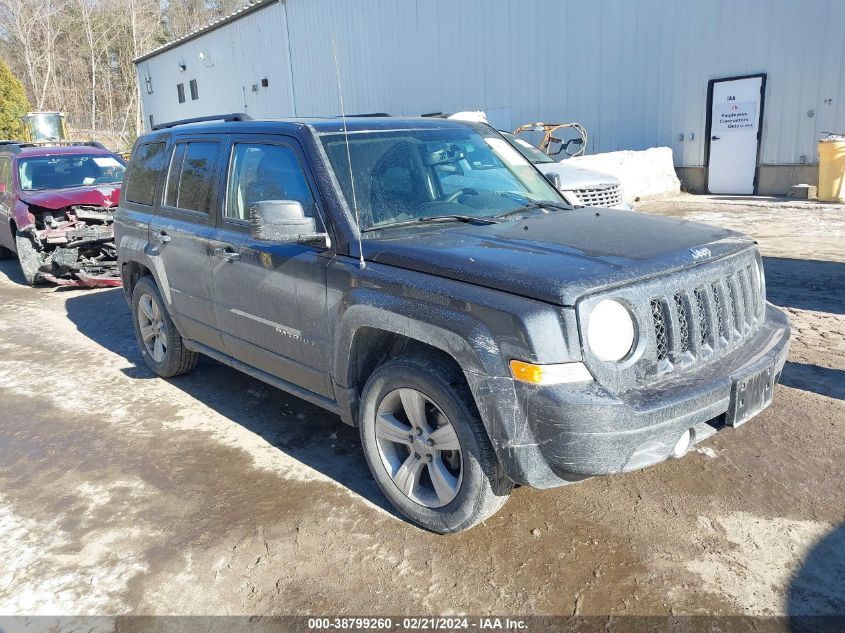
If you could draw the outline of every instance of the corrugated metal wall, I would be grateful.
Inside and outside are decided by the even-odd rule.
[[[276,112],[293,113],[293,87],[291,81],[291,68],[287,45],[287,25],[284,4],[273,3],[226,25],[138,63],[137,70],[147,126],[152,114],[156,123],[224,112],[248,111],[259,116],[280,116]],[[192,100],[188,84],[196,78],[200,99]],[[177,87],[180,83],[184,85],[186,102],[178,103]],[[153,93],[147,94],[145,84],[147,75],[151,78]],[[269,80],[266,88],[261,87],[262,78]],[[181,71],[180,64],[186,65]]]
[[[763,72],[768,74],[761,163],[773,164],[816,162],[815,141],[826,131],[845,132],[845,39],[840,31],[845,21],[845,3],[841,0],[712,0],[691,3],[672,0],[338,0],[288,0],[272,5],[140,64],[150,70],[157,92],[144,105],[161,120],[244,108],[256,116],[335,115],[339,110],[330,36],[336,36],[347,111],[416,115],[428,112],[485,109],[497,125],[511,128],[526,121],[578,120],[590,130],[590,153],[667,145],[673,148],[677,165],[703,165],[707,82],[711,79]],[[195,61],[199,50],[215,55],[215,67],[205,70],[215,102],[206,101],[206,91],[196,103],[176,104],[177,56]],[[249,87],[263,76],[270,77],[270,87],[251,94]]]

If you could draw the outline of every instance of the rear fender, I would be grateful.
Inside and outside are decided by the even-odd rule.
[[[171,294],[165,270],[155,248],[149,242],[149,214],[118,208],[114,217],[114,228],[116,245],[118,253],[118,263],[121,270],[126,263],[133,262],[139,264],[151,271],[168,309],[172,308]],[[131,296],[127,295],[127,301],[131,301]]]

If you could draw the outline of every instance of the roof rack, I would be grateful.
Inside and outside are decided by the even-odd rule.
[[[253,120],[251,116],[245,113],[231,113],[229,114],[224,114],[190,118],[157,124],[152,127],[153,130],[160,130],[193,123],[216,121],[228,122],[241,121],[248,121]]]
[[[79,141],[57,140],[27,141],[19,140],[0,140],[0,147],[5,146],[10,146],[18,148],[52,147],[57,146],[67,147],[76,146],[82,146],[95,147],[101,149],[107,149],[103,144],[96,141]]]

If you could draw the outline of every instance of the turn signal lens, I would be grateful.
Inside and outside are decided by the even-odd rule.
[[[510,360],[510,367],[513,377],[518,381],[539,385],[543,385],[578,382],[590,382],[595,380],[584,364],[579,362],[547,365],[539,365],[516,360]]]

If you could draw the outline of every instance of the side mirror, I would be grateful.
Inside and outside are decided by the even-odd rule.
[[[561,179],[559,174],[555,173],[548,173],[543,175],[556,189],[560,190],[562,184]]]
[[[289,200],[268,200],[255,203],[250,209],[251,236],[259,241],[290,243],[320,243],[327,248],[329,244],[329,236],[325,233],[317,233],[314,218],[306,216],[302,205],[299,201]]]

